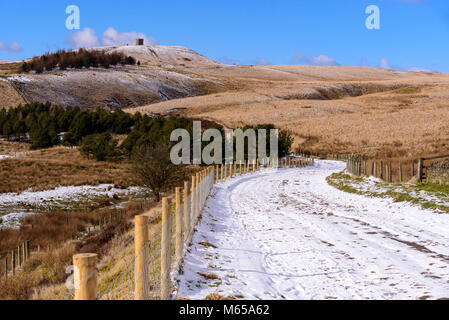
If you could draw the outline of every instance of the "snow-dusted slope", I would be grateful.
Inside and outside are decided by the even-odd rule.
[[[157,66],[171,67],[179,65],[189,67],[218,66],[219,64],[188,48],[180,46],[167,46],[155,45],[153,46],[130,46],[106,47],[92,48],[94,49],[103,50],[109,53],[114,52],[122,52],[126,55],[133,56],[143,64]]]
[[[108,69],[100,68],[59,70],[47,71],[42,74],[29,73],[0,78],[0,108],[7,107],[14,107],[23,102],[49,102],[60,105],[94,109],[98,107],[119,108],[136,107],[163,101],[218,92],[226,90],[226,83],[213,77],[190,72],[196,68],[215,68],[219,64],[187,48],[178,46],[114,46],[91,48],[97,50],[102,50],[108,53],[120,52],[133,57],[140,62],[140,66],[116,66]]]
[[[320,160],[314,168],[282,169],[276,172],[263,172],[226,181],[214,188],[212,196],[208,199],[202,220],[185,259],[184,273],[180,278],[178,297],[202,299],[211,293],[248,299],[436,299],[449,297],[449,216],[437,214],[406,203],[394,203],[391,199],[369,198],[336,190],[325,182],[325,178],[332,173],[343,170],[345,164]],[[220,279],[208,280],[197,273],[217,275]],[[206,240],[217,248],[198,244]]]

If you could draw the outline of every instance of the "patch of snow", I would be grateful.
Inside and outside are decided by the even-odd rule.
[[[21,225],[21,220],[27,216],[28,216],[36,214],[35,212],[15,212],[0,217],[0,230],[3,229],[19,229]]]
[[[96,196],[108,196],[109,198],[113,198],[115,194],[126,195],[142,192],[142,189],[137,187],[131,187],[127,189],[118,189],[109,184],[103,184],[98,186],[71,186],[59,187],[55,189],[37,192],[27,191],[18,194],[16,193],[6,193],[0,194],[0,207],[9,206],[22,206],[26,205],[31,206],[42,206],[46,202],[74,202],[84,200],[84,201]]]
[[[449,284],[447,275],[449,268],[449,215],[438,214],[406,202],[395,203],[391,198],[369,197],[343,192],[327,184],[326,177],[334,173],[344,171],[345,164],[341,162],[317,160],[315,167],[287,169],[281,169],[276,172],[264,171],[227,180],[215,186],[207,202],[183,265],[184,274],[175,277],[179,282],[177,298],[203,299],[212,292],[225,296],[242,296],[246,299],[428,299],[449,298]],[[220,280],[206,279],[197,273],[214,273]],[[200,245],[203,240],[213,244],[217,248]]]
[[[390,192],[400,193],[407,194],[412,197],[422,202],[432,202],[437,205],[442,206],[449,207],[449,194],[430,192],[432,191],[420,190],[416,190],[412,188],[408,189],[411,185],[407,184],[400,185],[396,184],[388,184],[377,178],[370,177],[368,178],[364,178],[360,181],[361,180],[353,181],[345,181],[345,185],[349,186],[357,191],[362,192],[367,194],[380,195]],[[444,213],[444,211],[438,209],[434,209],[435,211],[440,213]]]
[[[34,80],[32,78],[24,76],[10,76],[12,77],[8,77],[8,80],[21,82],[26,83],[33,82]]]

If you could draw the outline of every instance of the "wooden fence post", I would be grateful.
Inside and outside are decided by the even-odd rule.
[[[25,245],[25,252],[26,260],[30,259],[29,258],[29,245],[30,241],[28,240],[26,240]]]
[[[218,177],[219,167],[217,164],[215,167],[215,173],[214,171],[215,179],[215,184],[219,183],[218,182]]]
[[[193,223],[195,223],[200,211],[200,195],[199,191],[200,187],[200,178],[199,173],[196,173],[195,182],[195,191],[194,189],[195,195],[195,207],[194,218]]]
[[[96,268],[97,258],[97,254],[91,254],[87,253],[85,254],[78,254],[73,256],[74,274],[75,296],[75,300],[97,300],[97,272]]]
[[[183,223],[182,219],[183,213],[182,215],[181,198],[181,188],[177,187],[175,193],[176,191],[176,244],[175,251],[177,262],[178,260],[179,262],[182,257],[183,249]]]
[[[134,240],[135,248],[134,254],[135,260],[135,265],[134,278],[135,282],[134,299],[137,300],[149,300],[148,291],[149,280],[148,277],[148,271],[146,267],[148,264],[148,256],[149,252],[146,246],[149,239],[148,231],[148,227],[149,217],[142,215],[136,215],[135,218]]]
[[[170,237],[171,239],[170,230],[171,230],[169,208],[168,199],[164,197],[162,200],[162,222],[161,245],[161,300],[170,300]]]
[[[399,165],[399,179],[400,183],[403,183],[403,166],[401,162]]]
[[[393,181],[393,166],[390,161],[390,165],[388,167],[388,172],[389,182],[392,183]]]
[[[189,225],[192,226],[196,211],[196,191],[195,193],[196,185],[196,180],[195,176],[192,176],[191,191],[191,200],[190,198],[191,205],[190,220]]]
[[[13,250],[11,251],[12,265],[12,274],[15,275],[16,265],[16,260],[15,251]]]
[[[189,198],[189,182],[185,181],[184,184],[184,211],[183,209],[184,217],[184,241],[187,242],[188,240],[188,236],[190,232],[190,214],[189,209],[190,211]],[[217,177],[218,177],[217,172],[218,174],[218,169],[216,172]]]
[[[17,262],[18,264],[19,269],[22,265],[22,262],[21,249],[19,245],[17,249],[18,257]]]
[[[4,260],[5,260],[5,278],[8,278],[8,256],[6,253],[6,256]]]
[[[412,178],[415,177],[415,163],[416,162],[412,161],[411,170]]]

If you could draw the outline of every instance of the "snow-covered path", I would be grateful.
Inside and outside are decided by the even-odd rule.
[[[343,163],[328,161],[318,161],[314,167],[289,169],[281,169],[276,172],[260,172],[226,181],[216,186],[206,204],[206,208],[184,262],[184,274],[179,277],[180,282],[177,297],[187,297],[193,299],[203,299],[211,293],[248,299],[428,299],[449,298],[449,215],[441,215],[407,203],[395,203],[390,199],[373,198],[342,192],[328,185],[325,178],[331,174],[345,169]],[[197,273],[217,275],[219,279],[207,279]],[[201,245],[205,240],[214,246]]]

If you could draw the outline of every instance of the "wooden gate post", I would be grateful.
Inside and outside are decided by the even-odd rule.
[[[421,184],[423,180],[423,165],[424,159],[420,158],[418,161],[418,180]]]
[[[85,253],[87,254],[78,254],[73,256],[74,274],[75,296],[75,300],[97,300],[97,272],[96,268],[97,258],[97,254]]]
[[[149,253],[146,245],[149,239],[148,229],[149,217],[142,215],[136,215],[135,218],[134,241],[135,247],[134,255],[135,259],[135,267],[134,278],[135,282],[134,299],[137,300],[148,300],[149,298],[147,289],[149,285],[149,276],[148,271],[146,267],[148,264],[148,255]]]
[[[162,200],[162,222],[161,245],[161,300],[170,300],[170,238],[171,237],[170,232],[171,227],[170,224],[170,219],[168,199],[165,196]]]

